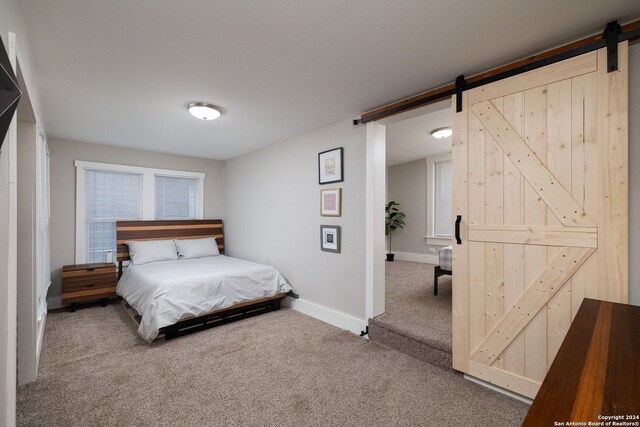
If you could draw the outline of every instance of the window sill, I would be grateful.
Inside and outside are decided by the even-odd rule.
[[[428,245],[447,246],[448,246],[452,244],[452,237],[434,236],[425,236]]]

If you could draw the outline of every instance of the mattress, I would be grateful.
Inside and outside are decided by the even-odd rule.
[[[452,246],[448,246],[440,249],[438,253],[439,257],[439,265],[441,269],[445,270],[452,271]]]
[[[293,290],[281,274],[272,267],[222,255],[209,257],[157,262],[127,267],[116,288],[116,292],[142,316],[137,334],[146,341],[151,343],[157,336],[161,328],[174,324],[184,318],[202,315],[212,311],[226,308],[240,303],[262,298],[270,297]]]

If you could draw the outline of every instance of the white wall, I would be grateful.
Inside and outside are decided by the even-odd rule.
[[[16,347],[15,339],[16,335],[16,296],[16,233],[17,224],[10,221],[11,212],[16,212],[16,181],[15,176],[16,152],[10,153],[10,147],[5,143],[0,154],[0,314],[0,425],[11,426],[15,424]],[[8,41],[8,32],[17,34],[16,52],[24,78],[29,88],[30,96],[35,115],[39,117],[40,106],[37,87],[33,77],[28,37],[20,11],[18,0],[0,0],[0,35],[7,50],[9,50]]]
[[[387,168],[387,201],[393,200],[400,203],[400,209],[407,214],[405,228],[397,230],[392,237],[392,249],[398,259],[422,262],[437,262],[437,252],[441,247],[452,244],[445,239],[425,238],[433,235],[432,225],[433,207],[433,192],[434,162],[451,159],[451,153],[446,153],[392,166]],[[429,252],[430,248],[435,252]]]
[[[49,308],[61,307],[61,269],[63,265],[75,263],[75,203],[76,169],[74,165],[75,160],[91,161],[136,166],[179,170],[205,173],[204,193],[204,219],[221,219],[224,213],[222,161],[205,159],[134,150],[111,146],[69,141],[58,139],[48,139],[51,163],[51,256],[52,284],[48,300]]]
[[[393,166],[387,168],[387,201],[395,201],[400,204],[399,209],[406,214],[405,220],[406,224],[405,228],[396,230],[391,236],[391,246],[392,252],[401,252],[419,254],[427,254],[426,238],[427,232],[427,179],[427,167],[426,158],[417,160]]]
[[[630,258],[629,291],[629,303],[640,306],[640,225],[637,220],[640,214],[640,43],[631,46],[629,52],[629,173],[629,254]]]
[[[279,270],[296,289],[301,299],[359,319],[365,319],[365,213],[366,135],[364,126],[353,126],[352,120],[346,120],[309,133],[227,161],[224,165],[225,187],[225,222],[226,248],[229,255],[272,265]],[[335,147],[344,147],[344,182],[320,186],[318,182],[318,153]],[[320,188],[341,187],[343,192],[342,216],[337,218],[320,216]],[[342,254],[320,251],[320,224],[333,224],[342,226]]]

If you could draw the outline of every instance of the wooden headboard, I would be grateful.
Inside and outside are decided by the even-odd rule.
[[[220,218],[211,220],[146,220],[124,221],[117,221],[116,225],[117,243],[117,259],[119,263],[130,259],[128,247],[124,242],[129,241],[184,239],[190,239],[215,237],[220,253],[224,254],[224,243],[223,222]]]

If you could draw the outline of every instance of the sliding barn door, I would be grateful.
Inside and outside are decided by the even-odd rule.
[[[627,303],[628,272],[627,93],[627,42],[619,45],[619,71],[608,73],[606,53],[603,49],[464,92],[462,111],[453,113],[454,220],[460,215],[462,244],[453,244],[453,363],[455,369],[526,396],[534,397],[584,297]]]

